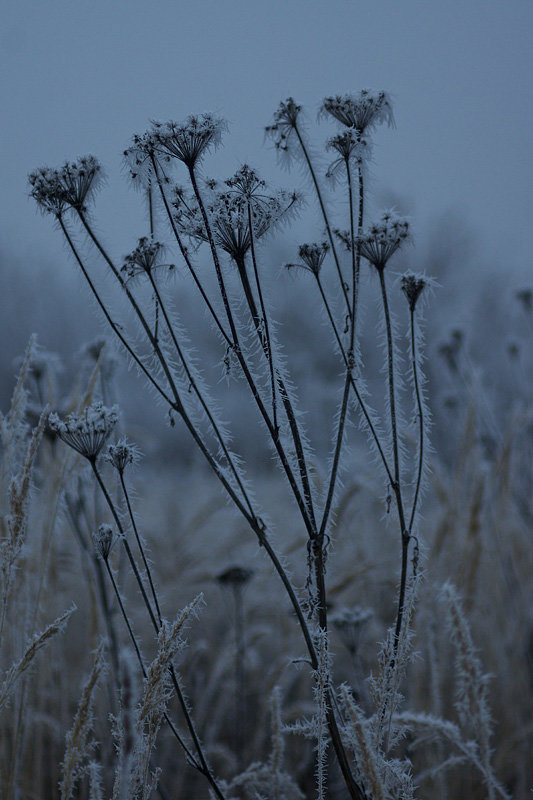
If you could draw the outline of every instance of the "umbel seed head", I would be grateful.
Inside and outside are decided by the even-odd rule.
[[[404,241],[409,238],[409,224],[406,219],[399,217],[392,212],[385,212],[380,222],[374,224],[357,236],[355,240],[360,249],[361,255],[365,258],[379,271],[383,270],[392,256],[399,248]]]
[[[97,402],[83,410],[80,414],[70,414],[62,421],[56,413],[50,413],[48,420],[49,428],[67,444],[90,461],[95,461],[113,430],[119,417],[118,407],[114,406],[110,409],[104,406],[101,402]]]
[[[96,552],[101,559],[105,561],[108,560],[114,537],[112,526],[103,523],[93,534],[93,540]]]
[[[94,156],[89,155],[80,158],[76,161],[66,162],[62,167],[55,169],[46,167],[33,171],[29,176],[29,181],[31,188],[30,194],[45,213],[51,213],[60,217],[67,208],[72,208],[80,213],[85,212],[88,204],[101,182],[102,178],[102,168]]]
[[[391,97],[386,91],[379,91],[363,90],[356,94],[349,94],[326,97],[323,102],[320,111],[321,115],[330,115],[343,125],[354,130],[361,135],[366,131],[374,128],[385,121],[390,127],[394,126],[394,120]]]

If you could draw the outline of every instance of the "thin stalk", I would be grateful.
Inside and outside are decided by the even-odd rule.
[[[342,273],[338,256],[336,251],[335,242],[317,178],[310,156],[303,140],[303,138],[296,123],[294,123],[293,127],[306,162],[309,172],[311,176],[325,225],[330,245],[333,255],[341,287],[345,300],[348,314],[351,318],[352,311],[349,300],[347,288]]]
[[[142,596],[145,605],[149,614],[152,624],[158,633],[159,627],[157,622],[142,579],[128,541],[126,537],[124,529],[115,506],[109,494],[98,469],[96,468],[95,458],[91,458],[89,461],[94,474],[111,512],[120,535]]]
[[[361,409],[367,425],[377,448],[391,486],[393,482],[393,476],[378,435],[362,397],[359,391],[355,380],[352,373],[350,380],[350,384]],[[335,321],[321,282],[319,276],[316,276],[318,288],[325,306],[328,318],[332,327],[338,346],[346,366],[348,366],[348,358]]]
[[[196,395],[207,417],[237,483],[239,489],[251,515],[253,515],[253,510],[252,505],[241,478],[238,470],[229,451],[221,431],[209,408],[209,407],[198,386],[190,369],[184,354],[180,346],[171,323],[164,303],[151,273],[149,273],[149,278],[163,315],[167,329],[185,371],[189,385]]]
[[[61,217],[57,218],[62,231],[81,270],[95,298],[107,321],[115,334],[128,353],[151,384],[169,405],[173,406],[173,403],[169,396],[158,383],[154,378],[122,334],[119,327],[111,318],[92,280],[89,275],[73,241]]]
[[[395,496],[401,531],[402,552],[400,585],[395,632],[394,648],[396,653],[402,625],[405,597],[408,563],[409,532],[406,527],[401,488],[401,481],[399,459],[399,446],[397,424],[394,372],[393,347],[391,319],[384,272],[384,268],[378,270],[383,304],[387,338],[388,363],[389,401],[390,409],[394,467],[394,479],[392,486]]]
[[[169,670],[174,688],[185,718],[186,723],[194,743],[201,766],[201,771],[207,779],[220,800],[224,800],[224,796],[220,790],[206,760],[203,749],[197,734],[173,665],[169,664]],[[90,463],[120,533],[133,570],[153,626],[156,633],[160,631],[160,625],[156,620],[139,572],[123,530],[118,514],[94,462],[91,458]]]
[[[65,494],[65,500],[72,527],[82,548],[89,558],[95,571],[99,594],[103,615],[109,638],[112,662],[116,677],[118,675],[119,663],[116,633],[113,623],[109,601],[100,559],[95,555],[94,550],[89,547],[72,504],[71,498],[67,491]]]
[[[264,327],[264,331],[266,342],[266,349],[265,354],[267,358],[269,366],[272,396],[273,420],[275,430],[279,430],[277,418],[276,387],[271,340],[268,321],[259,274],[255,252],[255,238],[253,234],[253,228],[250,201],[247,205],[248,225],[250,233],[250,248],[254,272],[255,280],[259,297]]]
[[[151,592],[155,607],[159,624],[160,627],[162,623],[162,615],[148,561],[146,557],[144,547],[138,531],[129,496],[123,474],[123,470],[118,470],[119,478],[126,503],[130,520],[135,537],[138,546],[149,583]]]
[[[418,375],[418,368],[417,363],[414,312],[414,308],[410,312],[410,328],[411,348],[413,379],[415,391],[417,407],[419,427],[419,442],[418,465],[415,490],[408,528],[409,535],[411,535],[413,527],[420,491],[422,478],[424,457],[424,422],[423,407]]]
[[[238,359],[255,401],[272,438],[275,447],[291,487],[307,530],[310,535],[315,532],[315,526],[309,517],[306,505],[303,499],[282,445],[260,395],[256,384],[246,362],[240,346],[236,327],[226,290],[223,278],[219,259],[208,218],[195,176],[194,169],[190,168],[190,179],[202,215],[220,289],[233,340],[233,349]]]
[[[144,679],[146,679],[147,675],[140,649],[131,624],[124,606],[118,587],[111,568],[108,559],[104,559],[109,577],[111,581],[123,618],[135,651]],[[201,771],[200,766],[168,716],[165,711],[164,717],[172,732],[183,749],[192,766]]]
[[[277,382],[282,402],[287,418],[296,452],[299,471],[304,493],[305,500],[310,519],[316,532],[316,524],[312,496],[304,450],[296,418],[285,383],[278,373]],[[271,361],[270,339],[263,330],[261,324],[261,319],[258,314],[246,271],[244,258],[236,262],[248,305],[260,343],[267,359]],[[257,263],[255,256],[255,248],[251,249],[256,282],[260,291],[259,277]],[[260,292],[260,297],[265,321],[266,315],[262,298],[262,293]],[[254,241],[253,230],[250,226],[250,241]],[[274,432],[278,430],[277,424],[274,424]]]
[[[196,285],[218,329],[226,343],[229,347],[233,348],[233,343],[229,336],[222,325],[220,319],[207,295],[203,286],[193,266],[176,226],[161,180],[158,175],[157,166],[154,159],[154,168],[160,192],[170,225],[180,250],[181,254]]]

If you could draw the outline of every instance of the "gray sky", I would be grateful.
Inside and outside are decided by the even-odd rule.
[[[533,246],[531,144],[532,102],[530,85],[532,0],[195,0],[36,0],[4,1],[2,13],[1,50],[3,138],[0,245],[35,260],[41,254],[66,263],[66,254],[48,219],[39,218],[27,194],[26,174],[33,168],[91,152],[101,159],[110,178],[99,202],[102,227],[120,254],[135,244],[140,216],[139,199],[129,195],[119,158],[132,133],[144,131],[150,118],[179,120],[193,112],[214,111],[227,118],[231,126],[224,150],[204,165],[222,178],[248,160],[265,174],[276,175],[274,154],[263,143],[263,130],[280,100],[292,95],[307,107],[313,124],[317,107],[324,95],[367,88],[386,89],[394,95],[397,129],[378,132],[374,156],[375,185],[407,198],[412,208],[415,233],[450,206],[472,227],[480,243],[480,256],[527,275]],[[299,178],[281,175],[278,182],[290,187]],[[325,138],[330,131],[324,124],[320,136]]]

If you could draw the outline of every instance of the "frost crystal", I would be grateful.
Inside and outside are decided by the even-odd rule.
[[[100,401],[85,409],[80,415],[70,414],[63,422],[56,413],[51,413],[48,419],[49,428],[55,433],[67,444],[87,459],[95,460],[109,437],[118,419],[118,407],[114,406],[110,409],[104,406]]]

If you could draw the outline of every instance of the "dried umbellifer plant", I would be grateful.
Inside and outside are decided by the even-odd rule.
[[[390,261],[410,238],[409,222],[389,210],[371,225],[365,219],[366,188],[373,133],[379,124],[394,125],[391,99],[386,92],[363,92],[324,99],[320,115],[339,127],[324,147],[331,161],[325,171],[310,144],[303,109],[290,98],[280,105],[266,131],[283,163],[299,162],[308,176],[318,205],[323,233],[320,241],[299,246],[298,259],[286,266],[311,274],[331,337],[331,357],[339,365],[339,402],[329,463],[320,489],[313,477],[313,451],[276,324],[272,314],[261,259],[265,238],[287,223],[302,204],[299,192],[272,189],[246,163],[230,178],[222,182],[202,177],[203,163],[220,143],[226,123],[210,114],[190,117],[183,122],[153,123],[145,133],[135,136],[123,155],[133,182],[148,198],[149,230],[121,262],[112,257],[96,232],[90,208],[102,177],[102,167],[92,155],[54,169],[42,168],[30,174],[31,193],[42,211],[53,216],[105,319],[122,348],[166,408],[173,426],[177,419],[187,429],[217,480],[268,556],[290,600],[305,643],[315,682],[316,715],[300,732],[317,738],[317,774],[319,797],[325,796],[326,747],[331,744],[349,796],[354,800],[375,797],[375,786],[386,787],[391,796],[411,796],[413,790],[408,768],[388,759],[395,737],[393,724],[400,680],[409,659],[409,627],[417,579],[418,552],[417,517],[426,466],[427,416],[421,367],[420,300],[431,280],[408,271],[400,281],[407,304],[409,336],[404,370],[390,299]],[[390,635],[382,650],[380,675],[373,680],[377,709],[370,723],[363,721],[348,689],[334,690],[328,635],[327,554],[336,496],[348,449],[349,422],[359,420],[380,466],[396,514],[399,544],[399,591]],[[305,590],[294,585],[289,568],[273,546],[271,526],[256,500],[243,458],[233,451],[232,420],[222,419],[216,401],[218,381],[209,386],[190,337],[183,331],[172,293],[162,279],[174,266],[166,255],[169,250],[190,276],[210,320],[222,371],[238,376],[256,410],[258,437],[266,437],[297,507],[307,540],[308,581]],[[136,525],[124,478],[125,467],[136,458],[131,445],[123,440],[110,446],[106,457],[116,469],[143,565],[139,570],[114,501],[102,475],[99,459],[116,423],[116,411],[97,404],[64,422],[54,414],[49,421],[54,432],[88,461],[107,502],[156,634],[160,636],[164,621],[155,584]],[[372,411],[363,378],[364,368],[359,346],[365,282],[360,279],[366,269],[377,279],[382,318],[385,376],[385,400],[382,415]],[[168,679],[179,697],[191,744],[173,730],[190,763],[207,778],[212,792],[221,800],[229,795],[210,767],[170,658]],[[76,242],[75,226],[80,227],[127,300],[130,315],[119,323],[93,271],[90,257]],[[143,659],[109,561],[115,532],[103,525],[95,536],[95,546],[112,582],[134,648],[143,671]],[[338,228],[329,212],[331,187],[348,208],[347,229]],[[399,394],[409,388],[416,422],[410,427],[403,418]],[[408,455],[405,443],[413,427],[417,452]],[[177,168],[189,183],[185,188],[173,180]],[[168,232],[168,242],[155,239],[156,230]],[[200,258],[201,247],[208,251],[209,268]],[[216,276],[215,290],[206,275],[207,268]]]

